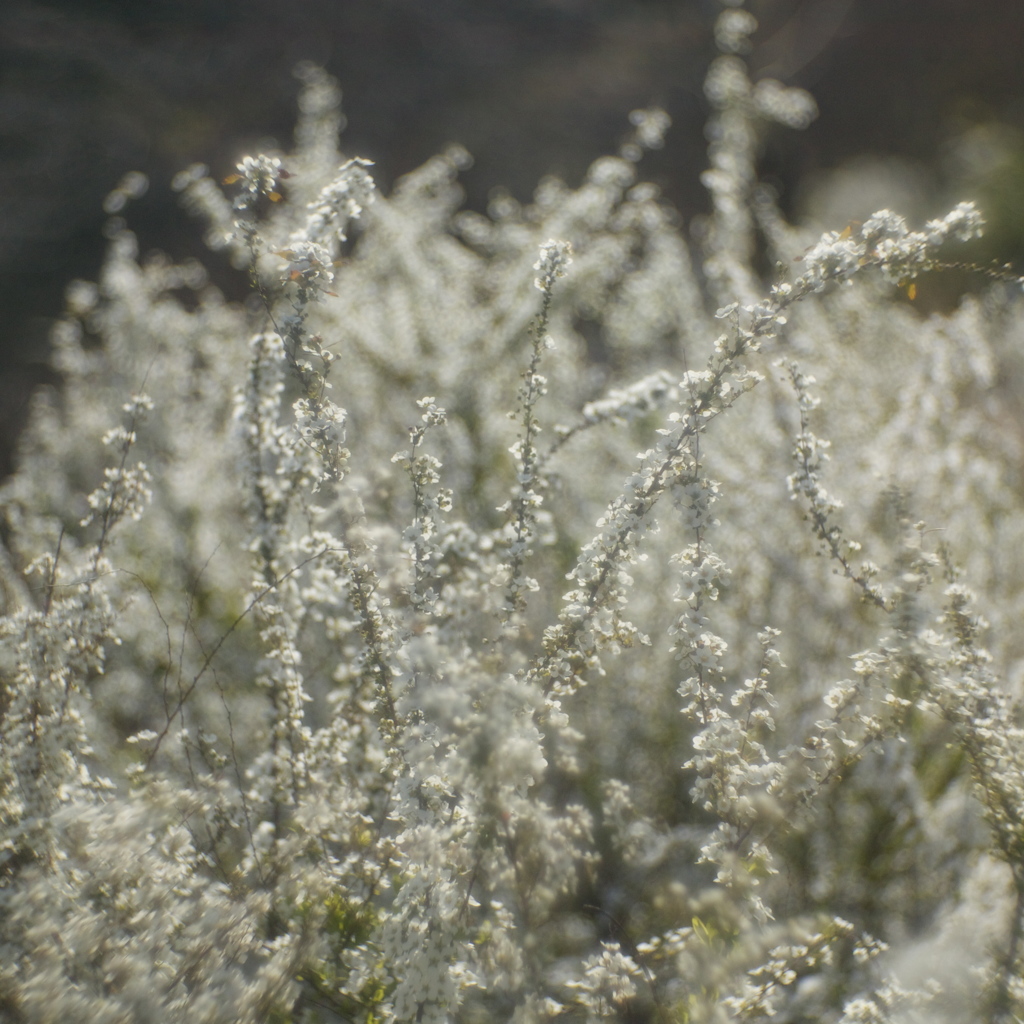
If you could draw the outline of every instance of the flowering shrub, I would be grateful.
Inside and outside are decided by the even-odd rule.
[[[379,196],[366,162],[336,152],[339,93],[324,73],[307,66],[295,153],[246,158],[222,188],[195,167],[176,179],[185,204],[253,284],[251,302],[232,307],[207,285],[201,266],[138,258],[132,234],[116,232],[99,286],[76,283],[54,342],[64,393],[41,397],[16,476],[4,487],[0,698],[0,1012],[10,1022],[621,1021],[1016,1019],[1024,1012],[1024,743],[1016,701],[1024,668],[1022,441],[1010,386],[1021,370],[1020,286],[1003,280],[947,317],[919,315],[907,293],[982,224],[970,203],[914,231],[889,210],[813,241],[785,222],[754,171],[759,134],[768,120],[800,128],[816,113],[810,96],[772,81],[751,84],[741,57],[755,20],[730,1],[715,32],[722,53],[708,73],[711,213],[700,266],[653,186],[637,183],[637,163],[668,126],[662,111],[638,111],[621,155],[597,161],[578,190],[546,178],[527,207],[501,197],[486,216],[458,211],[463,151],[450,149]]]

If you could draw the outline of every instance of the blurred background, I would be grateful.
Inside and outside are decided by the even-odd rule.
[[[594,157],[613,151],[626,133],[631,109],[660,104],[674,120],[664,149],[645,158],[641,169],[688,220],[706,208],[698,174],[705,168],[703,76],[715,51],[712,28],[720,3],[703,0],[3,0],[0,26],[0,476],[35,382],[46,380],[47,335],[70,279],[96,277],[103,253],[104,197],[132,170],[149,176],[150,190],[127,211],[143,251],[159,248],[177,259],[198,254],[211,269],[220,261],[203,253],[198,228],[179,210],[169,182],[175,173],[198,160],[223,177],[243,154],[271,145],[289,146],[298,84],[291,71],[300,59],[318,61],[341,81],[348,123],[342,148],[375,161],[374,175],[384,188],[452,141],[462,143],[476,160],[463,179],[469,206],[483,210],[497,185],[525,201],[542,175],[555,172],[574,186]],[[773,77],[813,92],[821,117],[804,133],[780,130],[766,138],[762,177],[776,185],[787,213],[833,226],[884,205],[916,218],[938,214],[949,201],[977,198],[991,224],[982,258],[1021,262],[1024,255],[1024,17],[1023,0],[749,0],[760,26],[748,61],[753,77]],[[243,289],[225,273],[221,287]]]

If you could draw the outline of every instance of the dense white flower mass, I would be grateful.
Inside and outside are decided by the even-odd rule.
[[[380,194],[364,162],[337,152],[340,92],[325,72],[306,64],[294,153],[246,157],[223,184],[197,165],[174,180],[185,207],[254,286],[249,303],[228,304],[197,263],[139,257],[130,231],[116,233],[98,283],[73,282],[53,346],[64,389],[39,395],[16,474],[0,488],[0,1021],[141,1024],[424,1024],[646,1022],[1010,1022],[1024,1018],[1024,633],[1024,439],[1010,382],[1024,379],[1024,299],[1011,273],[982,268],[980,289],[946,316],[920,311],[911,289],[983,226],[970,202],[915,229],[888,209],[815,238],[786,221],[756,171],[765,125],[806,126],[817,112],[808,94],[768,79],[752,82],[742,59],[757,25],[740,0],[727,0],[714,31],[721,52],[707,75],[710,217],[696,240],[637,173],[669,125],[661,110],[636,111],[620,154],[596,161],[578,188],[548,177],[528,205],[497,195],[487,215],[457,212],[466,153],[453,147]]]
[[[550,292],[556,280],[566,275],[568,266],[572,263],[572,247],[570,243],[551,239],[540,247],[540,256],[534,267],[539,273],[534,285],[543,292]]]

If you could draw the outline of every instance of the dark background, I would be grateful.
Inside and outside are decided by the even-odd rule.
[[[463,180],[469,205],[483,209],[492,186],[503,185],[525,200],[543,173],[556,172],[575,185],[591,159],[613,150],[627,130],[627,114],[636,106],[662,105],[675,121],[665,149],[645,159],[644,169],[687,218],[705,208],[697,176],[705,166],[703,76],[715,52],[711,25],[721,6],[714,0],[30,0],[2,0],[0,15],[0,452],[6,449],[33,381],[44,378],[48,324],[62,309],[64,287],[72,277],[95,278],[102,255],[103,198],[129,169],[148,174],[151,190],[128,211],[143,248],[161,248],[177,258],[200,253],[199,230],[178,208],[169,184],[174,173],[197,160],[226,175],[240,156],[272,138],[288,147],[298,86],[290,71],[301,58],[321,62],[342,84],[349,126],[342,140],[347,153],[375,159],[374,175],[384,188],[450,142],[462,142],[476,158]],[[919,170],[923,187],[941,194],[954,141],[978,126],[999,125],[1002,140],[1024,137],[1024,2],[1020,0],[750,0],[761,25],[749,63],[754,77],[770,76],[811,90],[822,114],[806,133],[780,131],[768,137],[763,167],[792,212],[817,176],[864,155],[897,157]],[[996,258],[1019,260],[1024,252],[1024,145],[979,187],[1000,224],[990,244]]]

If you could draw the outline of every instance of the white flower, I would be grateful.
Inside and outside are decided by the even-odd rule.
[[[572,245],[568,242],[551,239],[540,247],[540,257],[534,265],[534,269],[539,271],[539,275],[535,280],[535,287],[544,292],[550,292],[555,280],[565,276],[568,267],[572,262]]]
[[[761,79],[755,86],[753,92],[753,101],[755,107],[762,117],[794,129],[801,130],[807,128],[816,118],[818,114],[817,105],[810,93],[798,88],[788,87],[773,79]]]
[[[334,280],[333,262],[327,249],[316,243],[309,241],[296,241],[290,248],[279,251],[277,254],[288,262],[283,275],[285,281],[297,282],[311,289],[315,294],[330,285]]]
[[[258,195],[263,195],[276,202],[282,197],[276,191],[279,180],[286,175],[279,158],[260,154],[255,157],[246,156],[236,167],[237,173],[226,179],[227,184],[239,184],[241,191],[234,203],[238,209],[249,209]]]
[[[364,168],[372,166],[372,161],[356,158],[348,161],[340,167],[333,181],[323,188],[317,199],[307,205],[310,211],[303,237],[326,245],[331,234],[337,240],[346,240],[347,225],[361,216],[365,208],[374,201],[376,194],[374,180]]]
[[[756,18],[748,11],[741,9],[727,9],[719,15],[714,28],[716,45],[724,53],[737,54],[749,52],[751,45],[749,37],[759,27]]]

